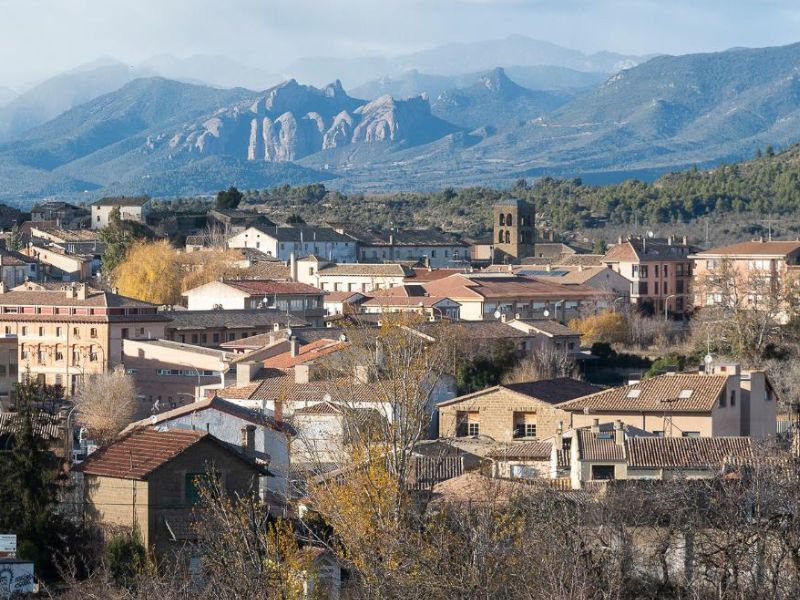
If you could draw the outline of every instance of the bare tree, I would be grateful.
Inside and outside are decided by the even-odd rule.
[[[504,383],[519,383],[566,377],[574,377],[578,371],[573,357],[566,351],[548,345],[535,349],[520,361],[505,378]]]
[[[79,423],[88,429],[95,438],[102,442],[108,442],[134,419],[137,408],[137,400],[134,380],[120,369],[99,374],[85,376],[80,385],[76,399],[76,408]]]

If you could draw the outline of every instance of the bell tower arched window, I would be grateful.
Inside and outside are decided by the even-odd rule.
[[[498,235],[498,243],[503,243],[504,241],[504,232],[501,230]]]
[[[510,213],[506,215],[506,225],[508,226],[512,226],[513,222],[513,220],[512,213],[511,215]]]
[[[511,240],[509,231],[506,231],[505,234],[505,243],[508,244],[509,244]]]
[[[499,225],[501,226],[505,226],[505,215],[502,213],[500,213],[499,218]]]

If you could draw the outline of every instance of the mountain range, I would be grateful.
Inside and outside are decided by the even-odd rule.
[[[617,180],[633,174],[647,178],[669,170],[742,158],[769,144],[783,146],[800,140],[800,43],[788,46],[679,56],[659,56],[613,74],[597,85],[598,73],[559,66],[536,70],[529,67],[496,68],[461,74],[437,75],[434,69],[382,77],[348,94],[339,80],[317,87],[291,79],[263,91],[217,87],[157,77],[138,77],[109,92],[79,104],[42,123],[8,135],[0,147],[0,199],[22,205],[45,195],[91,198],[102,193],[147,193],[158,196],[206,193],[231,185],[250,188],[289,182],[333,181],[335,188],[364,190],[433,189],[446,185],[502,185],[521,177],[548,175]],[[69,74],[77,80],[99,68],[110,86],[131,76],[112,63]],[[525,74],[543,84],[537,90],[522,84]],[[60,96],[55,82],[50,82],[54,101]],[[19,97],[0,110],[18,106]]]

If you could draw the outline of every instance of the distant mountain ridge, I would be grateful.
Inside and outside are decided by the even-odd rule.
[[[447,185],[505,185],[520,177],[565,176],[598,177],[610,181],[633,175],[650,178],[669,170],[740,159],[769,144],[782,147],[800,141],[800,43],[788,46],[679,56],[661,56],[611,76],[601,84],[577,91],[527,89],[502,68],[490,69],[468,84],[442,91],[436,98],[382,96],[368,101],[347,93],[339,81],[318,88],[291,80],[261,92],[244,89],[220,89],[157,78],[138,79],[75,108],[0,145],[0,198],[24,201],[46,195],[100,194],[105,190],[162,195],[210,192],[231,183],[263,188],[284,181],[301,182],[334,180],[340,188],[379,191],[394,189],[435,189]]]

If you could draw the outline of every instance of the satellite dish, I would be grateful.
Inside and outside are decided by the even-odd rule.
[[[549,317],[550,315],[550,311],[547,309],[546,308],[543,312],[543,316],[545,317]]]
[[[293,332],[291,328],[287,328],[286,332],[287,334],[287,336],[291,336]]]
[[[339,341],[344,342],[348,341],[347,340],[347,337],[343,332],[339,337]]]
[[[493,314],[495,319],[500,319],[500,318],[502,315],[501,311],[498,308]]]
[[[150,421],[152,425],[155,425],[157,421],[157,418],[155,414],[154,414],[150,416]]]
[[[647,232],[647,236],[650,238],[653,238],[654,236],[654,232],[650,230]]]
[[[332,398],[330,394],[328,393],[326,393],[323,397],[323,401],[326,402],[331,402]]]

